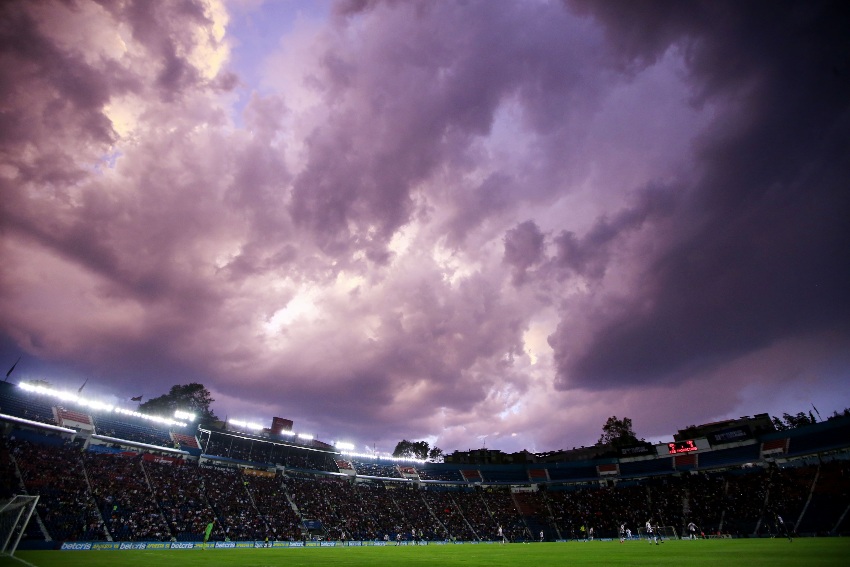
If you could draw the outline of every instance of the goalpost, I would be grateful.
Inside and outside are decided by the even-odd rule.
[[[5,555],[13,556],[23,534],[35,509],[39,496],[16,495],[0,506],[0,552],[0,556]]]
[[[680,539],[674,526],[654,526],[654,535],[657,535],[661,540],[668,539]],[[647,535],[645,526],[638,529],[638,534],[640,539],[645,539]]]

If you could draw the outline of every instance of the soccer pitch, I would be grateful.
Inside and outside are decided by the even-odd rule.
[[[792,542],[778,539],[743,539],[667,541],[660,545],[650,545],[643,541],[633,541],[621,544],[617,541],[603,541],[556,543],[409,546],[397,547],[284,548],[232,550],[213,549],[133,551],[18,551],[17,557],[37,567],[111,566],[119,564],[123,567],[194,566],[246,566],[257,567],[286,566],[337,567],[352,566],[391,567],[441,566],[445,567],[483,565],[495,567],[524,565],[529,567],[564,566],[676,566],[687,565],[730,567],[784,567],[814,566],[835,567],[850,564],[850,538],[812,538],[796,539]],[[25,565],[15,559],[1,558],[0,567]]]

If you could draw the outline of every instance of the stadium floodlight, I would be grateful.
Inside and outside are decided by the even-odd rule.
[[[352,450],[355,448],[354,444],[353,444],[349,442],[338,441],[334,443],[337,449],[344,450]]]
[[[174,415],[175,418],[192,422],[194,422],[197,416],[193,413],[179,410],[175,410]]]
[[[426,462],[426,460],[412,457],[394,457],[387,454],[369,453],[362,453],[346,450],[340,450],[340,454],[351,457],[356,458],[374,459],[401,463],[405,462],[410,463],[417,463],[421,464]]]
[[[229,419],[228,422],[236,426],[252,430],[262,430],[263,426],[256,423],[239,420],[233,419]]]
[[[307,440],[311,440],[315,437],[311,434],[302,433],[298,433],[297,436],[300,439]]]
[[[174,425],[186,427],[188,423],[168,418],[146,414],[117,407],[95,400],[82,397],[72,393],[38,385],[33,385],[22,381],[18,386],[27,391],[60,399],[66,402],[72,402],[82,406],[98,410],[112,412],[127,415],[154,422],[170,426]]]

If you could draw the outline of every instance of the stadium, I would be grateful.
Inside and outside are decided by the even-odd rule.
[[[108,549],[118,552],[207,548],[212,550],[322,547],[349,548],[521,543],[546,544],[647,541],[647,522],[664,543],[681,540],[769,540],[848,535],[850,525],[850,416],[841,417],[778,432],[765,414],[688,429],[668,444],[593,448],[524,456],[524,462],[483,463],[487,454],[457,454],[441,463],[358,454],[293,432],[291,422],[277,418],[270,429],[242,423],[195,424],[190,414],[152,416],[95,402],[47,388],[4,382],[0,387],[3,551],[9,555],[47,549],[68,561],[67,552],[79,555]]]

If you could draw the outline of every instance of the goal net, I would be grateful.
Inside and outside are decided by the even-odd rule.
[[[654,526],[654,535],[657,535],[661,540],[672,539],[680,539],[674,526]],[[641,539],[645,539],[648,535],[645,527],[643,527],[638,529],[638,534]]]
[[[35,509],[39,496],[17,495],[0,505],[0,551],[0,555],[13,555]]]

